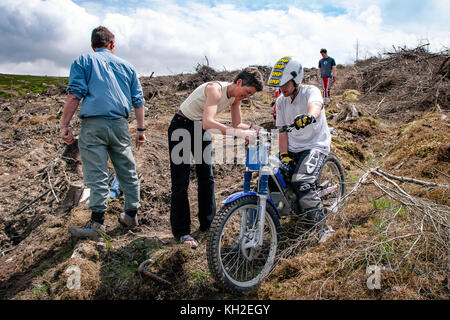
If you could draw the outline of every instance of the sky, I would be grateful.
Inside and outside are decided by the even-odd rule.
[[[306,68],[317,67],[320,48],[327,48],[329,56],[333,57],[337,64],[348,65],[354,63],[357,53],[361,60],[393,50],[393,46],[412,48],[430,42],[428,49],[435,52],[450,48],[450,0],[295,0],[291,1],[269,0],[214,1],[174,0],[95,0],[0,0],[0,73],[58,76],[69,76],[70,65],[77,56],[91,51],[90,40],[91,30],[100,25],[106,26],[115,34],[116,42],[115,54],[133,64],[140,76],[149,76],[153,71],[156,76],[183,73],[193,73],[197,65],[207,63],[218,71],[240,69],[250,65],[272,66],[279,58],[289,55],[296,57]]]

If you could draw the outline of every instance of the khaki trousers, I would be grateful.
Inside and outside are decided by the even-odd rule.
[[[83,177],[85,185],[90,188],[90,196],[89,207],[92,211],[101,212],[105,212],[107,208],[107,200],[109,191],[108,187],[108,155],[113,165],[120,187],[124,194],[125,200],[125,211],[130,210],[137,210],[140,206],[140,189],[137,175],[135,162],[132,151],[132,144],[128,128],[128,124],[126,119],[105,119],[100,117],[82,118],[82,124],[79,136],[79,146],[83,169]]]

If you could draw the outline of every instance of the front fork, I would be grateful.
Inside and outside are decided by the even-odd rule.
[[[265,166],[259,171],[260,178],[259,180],[257,198],[258,196],[256,215],[253,209],[247,210],[242,214],[240,233],[242,241],[241,242],[241,250],[244,256],[249,260],[253,259],[254,255],[263,244],[264,228],[267,201],[268,197],[268,180],[270,172],[269,167]],[[251,172],[246,172],[245,175],[244,189],[250,185],[246,183],[249,178],[251,179]]]

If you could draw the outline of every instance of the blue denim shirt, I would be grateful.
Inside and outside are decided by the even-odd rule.
[[[94,52],[82,55],[73,62],[71,67],[67,92],[75,95],[78,99],[82,99],[81,109],[78,116],[81,118],[88,117],[101,117],[108,119],[128,118],[131,111],[131,106],[138,108],[144,104],[145,100],[143,96],[142,88],[134,68],[131,64],[113,54],[108,49],[102,48]]]

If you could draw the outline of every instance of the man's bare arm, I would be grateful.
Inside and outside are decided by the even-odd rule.
[[[63,141],[67,144],[72,144],[75,140],[72,132],[69,125],[72,118],[78,108],[80,100],[76,96],[72,94],[68,94],[65,103],[62,117],[60,123],[60,136]]]
[[[137,128],[144,128],[145,126],[144,120],[145,118],[145,109],[144,105],[141,106],[135,109],[135,113],[137,125]],[[137,130],[136,135],[135,144],[138,150],[140,149],[141,145],[143,145],[147,140],[143,130],[141,131]]]

